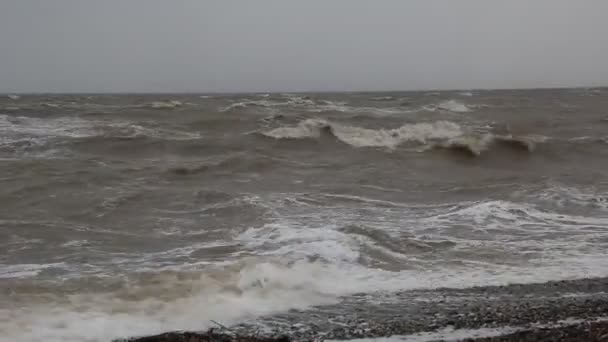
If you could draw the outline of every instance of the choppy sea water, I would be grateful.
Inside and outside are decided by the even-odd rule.
[[[608,275],[608,192],[608,89],[567,89],[563,90],[321,94],[115,95],[0,96],[0,330],[1,341],[95,341],[174,330],[198,330],[213,326],[212,320],[231,325],[265,315],[333,303],[358,293],[389,293],[411,289],[533,282]]]

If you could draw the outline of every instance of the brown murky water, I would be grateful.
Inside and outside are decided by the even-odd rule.
[[[338,298],[354,294],[449,286],[460,287],[608,275],[605,259],[608,236],[608,91],[601,89],[417,93],[177,95],[52,95],[0,97],[0,332],[0,340],[103,341],[116,337],[182,329],[204,329],[211,320],[234,323],[271,313],[335,302]]]

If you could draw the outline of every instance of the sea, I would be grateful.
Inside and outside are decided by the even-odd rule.
[[[608,276],[608,88],[358,93],[159,94],[75,94],[0,95],[0,341],[103,341],[180,330],[199,330],[256,321],[293,310],[308,310],[357,298],[360,308],[378,297],[415,289],[454,288]]]

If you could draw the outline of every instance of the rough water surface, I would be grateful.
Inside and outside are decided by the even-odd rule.
[[[470,294],[473,287],[536,283],[608,276],[608,89],[565,89],[553,90],[312,94],[0,95],[0,341],[102,341],[185,330],[199,331],[218,326],[212,320],[231,327],[246,326],[254,331],[285,329],[284,321],[298,322],[313,335],[315,331],[337,331],[335,327],[354,325],[352,319],[363,309],[366,322],[385,322],[416,307],[404,304],[437,299],[439,287]],[[607,314],[601,306],[588,309],[599,317]],[[426,319],[422,308],[411,314],[419,320]],[[606,299],[597,293],[594,304]]]

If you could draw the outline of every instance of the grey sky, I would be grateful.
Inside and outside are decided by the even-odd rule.
[[[164,92],[346,90],[430,89],[435,88],[482,88],[608,85],[608,0],[236,0],[0,0],[0,92],[106,92],[137,91]]]

